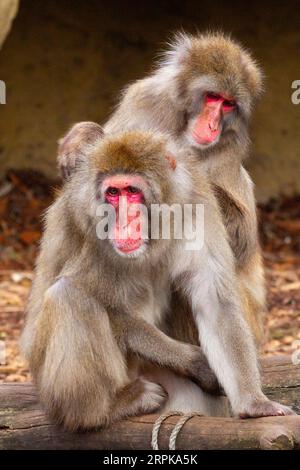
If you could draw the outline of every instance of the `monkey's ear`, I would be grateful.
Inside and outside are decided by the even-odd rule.
[[[63,180],[68,180],[74,174],[79,163],[87,157],[89,148],[102,138],[104,133],[102,127],[96,123],[92,122],[81,122],[74,125],[67,133],[67,134],[58,141],[58,158],[57,156],[58,167]]]
[[[190,36],[183,32],[179,32],[175,34],[173,41],[168,42],[170,47],[165,56],[167,63],[176,67],[177,67],[185,63],[189,56],[190,51],[192,48],[192,40]]]
[[[172,153],[168,152],[167,153],[165,156],[165,157],[169,163],[170,167],[173,171],[176,169],[177,165],[177,161],[175,157]]]
[[[262,94],[264,90],[264,75],[262,71],[255,61],[253,59],[247,63],[246,69],[248,73],[250,85],[251,87],[253,98],[259,98]]]

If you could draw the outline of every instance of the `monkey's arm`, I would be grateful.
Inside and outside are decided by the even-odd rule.
[[[187,376],[192,379],[204,390],[211,393],[219,393],[220,389],[219,384],[207,361],[206,357],[198,346],[185,343],[172,339],[156,327],[148,323],[139,317],[127,315],[123,315],[118,321],[117,329],[120,333],[127,349],[143,358],[143,359],[159,366],[169,368],[178,373]]]
[[[225,181],[219,185],[214,183],[212,187],[222,213],[223,221],[229,237],[229,242],[234,255],[237,267],[240,269],[247,267],[252,258],[259,250],[259,245],[257,225],[257,218],[254,193],[253,184],[247,172],[242,167],[237,176],[238,180],[236,184],[237,188],[233,193],[234,181],[230,182],[232,187],[225,187]]]

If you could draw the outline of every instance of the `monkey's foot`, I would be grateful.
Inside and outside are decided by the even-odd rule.
[[[289,407],[273,401],[267,400],[257,401],[250,405],[245,412],[239,414],[240,418],[254,418],[272,416],[280,416],[295,415],[296,413]]]
[[[143,412],[147,413],[151,413],[157,411],[165,402],[167,398],[167,394],[163,388],[158,384],[149,381],[141,378],[141,380],[144,386],[144,390],[141,397],[141,401],[140,405]]]

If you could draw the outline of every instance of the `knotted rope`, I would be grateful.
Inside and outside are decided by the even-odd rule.
[[[179,434],[181,430],[185,424],[188,420],[195,416],[204,416],[198,412],[193,412],[186,414],[182,412],[176,411],[172,411],[168,412],[162,414],[155,422],[153,426],[152,433],[151,445],[153,450],[159,450],[158,441],[158,437],[161,426],[164,421],[168,418],[172,416],[180,416],[179,420],[174,427],[171,433],[169,440],[169,450],[176,450],[176,441]]]

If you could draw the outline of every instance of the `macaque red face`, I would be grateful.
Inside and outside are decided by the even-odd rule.
[[[189,127],[188,131],[191,135],[193,142],[200,146],[208,146],[212,145],[218,141],[221,135],[224,123],[224,121],[236,110],[236,103],[234,99],[218,94],[209,92],[205,94],[203,104],[200,112],[195,119],[194,119]]]
[[[142,252],[146,241],[143,235],[144,224],[147,222],[144,213],[142,209],[146,210],[144,192],[147,188],[147,184],[143,178],[139,176],[129,175],[116,175],[108,177],[103,181],[102,190],[104,197],[104,201],[112,206],[115,211],[115,221],[114,226],[109,228],[110,240],[114,248],[119,254],[131,256],[136,256]]]

